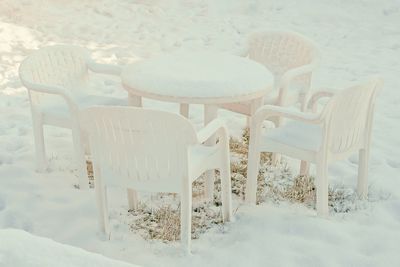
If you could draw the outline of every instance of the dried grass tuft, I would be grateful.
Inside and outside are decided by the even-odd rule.
[[[180,235],[180,224],[179,207],[173,209],[171,205],[161,206],[154,210],[149,209],[143,204],[139,206],[138,210],[130,212],[134,215],[138,217],[131,226],[131,229],[137,231],[141,234],[143,238],[148,239],[155,239],[167,241],[174,241],[179,239]]]
[[[316,190],[315,192],[314,178],[310,176],[299,176],[295,177],[291,185],[290,185],[281,192],[279,192],[281,195],[282,199],[284,199],[293,202],[311,204],[309,203],[314,203],[316,195],[315,194]]]
[[[152,239],[161,240],[165,242],[180,240],[180,206],[173,207],[172,205],[162,205],[152,210],[148,206],[141,204],[137,211],[131,211],[131,214],[137,217],[131,225],[131,229],[137,232],[145,239]],[[202,233],[203,233],[213,225],[222,224],[222,214],[219,208],[212,207],[212,204],[202,203],[193,208],[192,215],[192,239],[198,239]]]
[[[304,204],[308,207],[315,209],[316,193],[315,178],[311,176],[297,176],[286,181],[289,181],[283,186],[278,186],[271,180],[266,181],[266,188],[268,188],[269,194],[265,197],[275,200],[276,202],[283,201],[288,201],[294,203],[300,203]],[[356,193],[353,189],[345,187],[341,185],[330,185],[328,189],[328,204],[332,211],[338,213],[344,213],[356,210],[362,207],[362,202],[359,201]]]

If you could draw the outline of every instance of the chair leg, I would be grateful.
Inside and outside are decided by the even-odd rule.
[[[251,118],[252,120],[251,116],[246,116],[246,127],[250,128],[251,127],[251,123],[252,122]]]
[[[310,163],[306,161],[301,161],[300,168],[300,175],[304,176],[308,176],[309,175]],[[310,95],[309,90],[303,95],[301,103],[301,110],[302,112],[306,112],[307,110],[307,105],[309,101],[310,97]],[[310,86],[311,85],[309,85],[308,90]]]
[[[138,208],[138,201],[137,192],[135,190],[131,189],[127,189],[128,205],[129,210],[137,210]]]
[[[317,167],[316,188],[316,205],[317,215],[321,217],[328,217],[329,213],[328,200],[328,190],[327,169],[327,164],[325,163],[317,163]]]
[[[258,151],[249,151],[248,167],[247,172],[246,191],[245,198],[246,202],[250,204],[256,204],[257,182],[259,168],[260,154]]]
[[[229,154],[227,155],[223,155],[222,162],[222,166],[220,170],[221,184],[221,196],[223,212],[223,221],[231,221],[232,217],[232,201],[231,190],[232,192],[231,185],[231,174],[230,165]],[[225,151],[224,152],[229,150],[228,146]]]
[[[213,170],[207,170],[205,174],[205,196],[207,200],[212,201],[214,196],[214,189],[215,171]],[[204,108],[204,121],[205,125],[206,125],[214,119],[217,118],[218,111],[218,107],[217,106],[209,105],[205,105]],[[214,146],[216,142],[216,137],[215,135],[211,137],[205,142],[205,144],[210,146]]]
[[[250,130],[250,135],[248,155],[247,178],[246,182],[246,186],[245,201],[250,204],[256,204],[257,181],[259,169],[260,157],[260,151],[257,150],[258,139],[257,135],[258,127],[255,127]]]
[[[81,133],[79,127],[77,126],[73,126],[72,129],[72,133],[74,146],[74,150],[75,158],[78,170],[78,175],[79,185],[81,189],[88,189],[88,177],[85,157],[84,150]]]
[[[36,118],[33,118],[33,131],[35,144],[36,158],[37,171],[42,171],[46,170],[47,166],[47,162],[45,149],[44,136],[44,132],[43,130],[44,126],[41,120]]]
[[[95,185],[96,203],[98,208],[99,218],[99,222],[100,230],[107,235],[109,235],[110,231],[109,222],[109,218],[107,200],[107,191],[106,187],[102,184],[100,172],[97,169],[95,172]]]
[[[308,176],[309,174],[310,164],[306,161],[301,161],[300,168],[300,175],[304,176]]]
[[[187,104],[180,104],[180,114],[186,118],[189,118],[189,105]]]
[[[358,173],[357,192],[358,194],[361,199],[366,199],[368,194],[368,171],[369,153],[368,149],[360,149],[359,152],[359,164]]]
[[[191,241],[191,225],[192,203],[192,186],[184,186],[182,191],[181,194],[181,212],[180,216],[181,224],[180,230],[181,236],[181,242],[183,250],[187,253],[190,253]],[[188,179],[185,183],[189,183]]]
[[[306,92],[302,98],[301,105],[300,111],[301,110],[302,112],[306,112],[307,110],[307,105],[310,99],[311,96],[308,89],[307,93]],[[311,85],[309,85],[310,86],[308,88],[309,90]]]
[[[272,164],[275,165],[279,164],[281,161],[281,154],[277,153],[273,153],[272,156]],[[273,120],[274,123],[276,128],[280,127],[282,125],[283,119],[282,117],[274,117]]]

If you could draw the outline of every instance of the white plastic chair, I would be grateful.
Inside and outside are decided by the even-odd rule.
[[[367,174],[373,112],[376,95],[383,83],[381,79],[375,78],[367,82],[352,86],[344,90],[335,92],[323,91],[315,93],[311,99],[308,106],[315,111],[318,98],[330,96],[331,99],[320,113],[308,113],[298,112],[281,107],[267,105],[259,109],[254,117],[251,128],[246,195],[246,202],[255,203],[259,160],[261,152],[276,152],[316,164],[316,188],[317,192],[316,203],[317,212],[319,216],[327,216],[329,212],[328,207],[328,185],[327,168],[329,163],[346,158],[352,153],[359,151],[359,163],[357,191],[361,198],[366,198],[368,189]],[[262,134],[262,124],[264,120],[274,116],[280,116],[293,120],[279,128],[266,129]]]
[[[219,169],[221,176],[223,219],[228,222],[232,216],[230,167],[229,160],[229,137],[224,123],[216,119],[196,133],[193,125],[187,119],[180,115],[162,111],[144,109],[132,107],[92,107],[84,111],[82,115],[85,128],[88,133],[93,160],[96,194],[100,217],[100,225],[103,232],[109,233],[109,221],[106,192],[107,187],[116,186],[135,189],[137,191],[179,193],[181,198],[181,240],[183,247],[190,251],[191,236],[192,184],[201,174],[208,170]],[[219,142],[212,147],[201,144],[215,134],[219,138]],[[135,210],[137,199],[128,199],[130,208]]]
[[[71,129],[73,138],[75,158],[77,162],[80,188],[88,188],[88,179],[86,168],[85,155],[80,128],[78,115],[78,111],[84,107],[90,106],[94,104],[111,104],[115,105],[119,104],[123,105],[126,100],[102,96],[89,91],[88,80],[89,70],[98,73],[114,75],[119,75],[121,71],[119,67],[108,65],[95,63],[90,57],[89,52],[85,49],[80,47],[56,45],[56,46],[45,47],[36,51],[27,57],[21,64],[19,70],[20,78],[23,84],[28,90],[31,107],[36,153],[36,157],[38,170],[44,170],[48,167],[45,152],[43,129],[43,125],[51,125]]]
[[[299,103],[303,111],[308,98],[311,85],[312,72],[317,67],[319,59],[319,52],[315,44],[311,41],[297,33],[281,31],[254,32],[249,38],[246,52],[242,54],[264,65],[274,76],[274,91],[265,96],[264,104],[283,106],[293,105]],[[251,103],[236,103],[234,104],[226,104],[221,107],[249,116],[259,107],[252,107]],[[281,124],[279,117],[277,118],[269,118],[274,120],[278,126]]]

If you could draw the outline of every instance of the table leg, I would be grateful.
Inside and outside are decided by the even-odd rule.
[[[211,170],[206,172],[205,179],[205,197],[209,200],[213,201],[214,186],[215,170]],[[214,119],[217,118],[218,106],[210,105],[205,105],[204,108],[204,124],[206,125]],[[215,145],[216,141],[216,137],[212,135],[205,143],[205,144],[210,146]]]
[[[189,105],[187,104],[182,103],[181,105],[180,103],[180,114],[185,117],[188,118],[189,116]]]
[[[261,98],[255,99],[251,101],[250,110],[250,115],[247,119],[247,126],[250,127],[251,127],[252,118],[255,113],[259,107],[260,108],[263,104],[263,102],[264,98],[262,96]]]
[[[138,206],[137,192],[133,189],[127,189],[128,205],[130,210],[136,210]],[[128,94],[128,102],[129,106],[142,107],[142,97],[140,96],[129,93]]]
[[[129,93],[128,96],[128,103],[130,106],[141,107],[142,107],[142,98],[143,97],[139,96]]]
[[[127,189],[128,206],[129,210],[137,210],[138,206],[138,201],[137,192],[133,189]]]

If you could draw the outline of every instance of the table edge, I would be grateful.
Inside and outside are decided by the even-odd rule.
[[[220,104],[237,103],[250,101],[256,99],[263,97],[269,93],[273,88],[273,84],[267,86],[267,87],[248,94],[242,95],[233,96],[225,97],[189,97],[173,96],[163,95],[152,93],[147,92],[135,89],[124,83],[122,83],[123,86],[130,96],[131,95],[148,98],[161,101],[178,103],[185,104]]]

